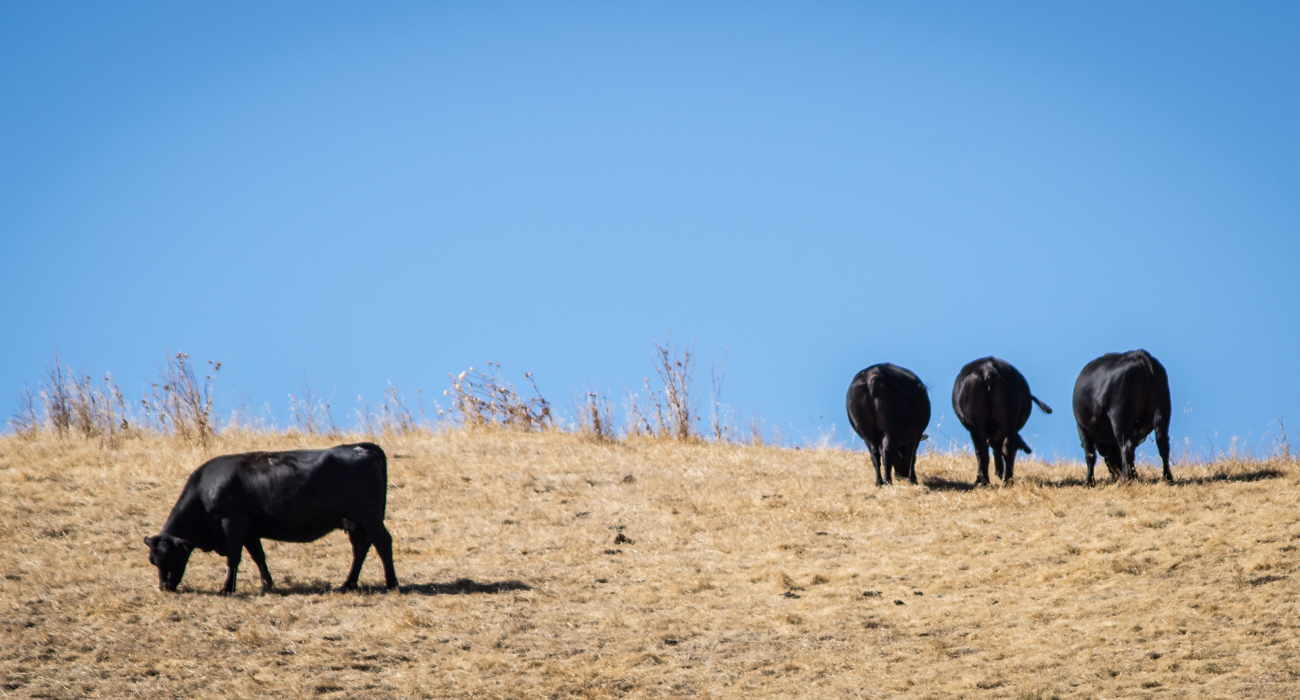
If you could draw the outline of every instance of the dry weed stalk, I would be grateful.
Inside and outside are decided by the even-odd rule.
[[[40,428],[40,424],[36,412],[34,395],[28,386],[24,386],[19,392],[18,401],[18,408],[9,420],[10,429],[20,436],[33,437]]]
[[[722,403],[720,399],[729,357],[729,349],[725,353],[720,370],[717,365],[716,356],[711,360],[709,368],[710,380],[710,426],[713,439],[718,442],[734,442],[735,432],[731,424],[734,417],[734,413],[729,406]]]
[[[308,435],[328,434],[333,435],[339,432],[332,416],[330,401],[323,401],[309,380],[304,379],[299,395],[289,394],[289,406],[293,421],[293,428],[302,433]]]
[[[420,397],[421,390],[417,389],[417,408],[422,420],[417,422],[413,413],[406,405],[401,394],[390,381],[383,392],[383,402],[378,413],[372,412],[366,399],[362,395],[357,396],[358,407],[355,411],[357,422],[356,426],[362,434],[372,436],[380,435],[391,436],[412,434],[422,427],[428,429],[428,422],[425,416]]]
[[[552,425],[552,415],[549,402],[540,394],[532,374],[527,372],[523,375],[532,385],[534,396],[530,398],[520,396],[514,385],[504,380],[500,373],[500,364],[488,361],[488,372],[480,372],[471,367],[457,375],[451,375],[453,385],[443,394],[450,396],[453,403],[452,412],[459,416],[460,423],[466,427],[499,427],[527,432],[544,430]]]
[[[652,388],[649,377],[644,377],[643,384],[646,393],[644,398],[629,390],[625,391],[627,415],[625,432],[630,436],[643,435],[689,441],[697,435],[694,426],[695,403],[691,397],[695,355],[692,349],[682,349],[672,344],[670,335],[665,344],[654,343],[655,351],[652,358],[656,375],[663,389]]]
[[[200,382],[197,378],[188,354],[178,352],[174,355],[168,354],[165,365],[160,370],[161,387],[158,383],[151,384],[152,390],[141,402],[148,421],[163,432],[169,432],[193,444],[206,444],[218,432],[212,410],[212,386],[214,377],[221,367],[221,362],[208,361],[209,371]]]
[[[663,385],[663,407],[656,401],[657,415],[660,420],[660,432],[679,440],[689,440],[694,434],[693,421],[694,407],[691,397],[695,356],[691,349],[680,349],[672,344],[670,335],[663,346],[655,341],[655,370]],[[664,422],[665,412],[668,418]]]
[[[612,417],[612,404],[607,394],[598,388],[592,389],[584,383],[580,400],[577,396],[573,396],[574,412],[578,433],[599,441],[607,441],[616,439],[615,429]]]

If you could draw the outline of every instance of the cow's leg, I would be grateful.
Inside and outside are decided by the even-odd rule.
[[[1098,445],[1097,449],[1101,455],[1106,466],[1113,480],[1118,481],[1120,477],[1122,465],[1119,448],[1113,445]]]
[[[1135,477],[1135,463],[1136,443],[1130,439],[1126,438],[1120,447],[1121,469],[1121,477],[1122,481],[1127,482]]]
[[[247,529],[247,524],[242,519],[232,518],[222,518],[221,525],[226,542],[228,574],[222,590],[223,595],[233,594],[236,588],[237,572],[240,563],[245,542],[245,536]]]
[[[988,467],[989,467],[989,443],[985,435],[981,431],[980,433],[972,432],[972,438],[977,460],[977,476],[975,482],[975,486],[986,485],[990,483]]]
[[[266,563],[265,555],[260,538],[250,538],[245,544],[246,549],[257,566],[260,574],[263,594],[273,589],[273,580]]]
[[[392,555],[392,537],[380,519],[366,523],[365,528],[368,539],[372,542],[376,552],[380,558],[384,568],[386,588],[391,590],[398,587],[398,581],[395,571]]]
[[[1084,451],[1087,470],[1086,475],[1086,485],[1090,487],[1094,486],[1094,471],[1097,455],[1096,444],[1079,428],[1081,446]]]
[[[1006,466],[1004,458],[1004,446],[1005,439],[997,439],[990,442],[993,460],[996,474],[1002,480],[1006,480]]]
[[[371,544],[364,529],[357,523],[344,519],[344,528],[348,533],[353,552],[353,562],[347,578],[342,586],[342,590],[348,591],[356,588],[361,570]]]
[[[1167,482],[1173,482],[1169,459],[1170,446],[1168,432],[1168,419],[1162,417],[1158,412],[1155,417],[1155,422],[1156,442],[1162,462],[1163,470],[1162,478]]]
[[[1136,446],[1139,441],[1135,441],[1132,436],[1134,420],[1124,407],[1117,407],[1109,415],[1112,431],[1116,444],[1115,455],[1118,459],[1119,480],[1125,482],[1132,479]]]
[[[868,443],[869,454],[875,470],[877,487],[883,486],[884,482],[881,475],[882,461],[879,446]]]
[[[893,448],[892,441],[887,433],[881,440],[881,444],[880,448],[884,479],[884,483],[892,485],[893,469],[896,460],[893,457]]]
[[[1014,466],[1019,448],[1019,439],[1014,433],[1003,440],[1003,481],[1005,485],[1011,484],[1014,477]]]
[[[916,485],[918,482],[915,466],[917,453],[919,449],[919,441],[912,444],[911,448],[908,453],[907,462],[908,476],[910,483]]]

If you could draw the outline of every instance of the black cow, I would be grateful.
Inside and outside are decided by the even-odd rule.
[[[876,486],[892,482],[892,471],[916,484],[915,459],[919,443],[925,438],[924,431],[929,422],[931,409],[925,385],[912,371],[887,363],[871,366],[859,372],[851,382],[846,399],[849,421],[855,431],[867,444],[876,473]]]
[[[159,536],[144,539],[150,550],[148,560],[158,568],[160,589],[174,591],[182,579],[191,552],[196,548],[226,556],[228,572],[222,594],[234,593],[241,550],[246,548],[259,569],[263,593],[273,586],[260,539],[294,542],[312,542],[337,529],[346,530],[352,543],[353,564],[342,589],[355,589],[365,557],[372,543],[383,563],[387,589],[399,586],[392,561],[392,539],[383,522],[386,508],[387,465],[385,452],[376,444],[360,443],[319,450],[245,453],[218,457],[203,464],[190,475]]]
[[[1009,363],[994,357],[986,357],[965,365],[958,374],[953,387],[952,404],[957,417],[970,434],[977,457],[978,469],[975,485],[989,485],[988,449],[991,445],[997,475],[1006,483],[1013,480],[1015,458],[1019,449],[1030,455],[1031,450],[1018,433],[1028,419],[1035,402],[1044,413],[1051,414],[1051,408],[1032,395],[1026,381],[1020,372]]]
[[[1123,353],[1108,353],[1088,363],[1078,376],[1073,395],[1073,407],[1081,443],[1086,455],[1088,485],[1093,485],[1096,454],[1101,453],[1112,476],[1118,480],[1127,480],[1133,476],[1136,448],[1154,429],[1158,448],[1163,464],[1163,479],[1171,482],[1168,430],[1171,407],[1168,379],[1165,368],[1144,349]]]

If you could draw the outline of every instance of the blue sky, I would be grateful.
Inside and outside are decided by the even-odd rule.
[[[1282,414],[1300,426],[1300,281],[1300,11],[1293,3],[653,3],[387,4],[7,3],[0,7],[0,286],[5,330],[0,349],[0,406],[35,380],[56,347],[73,367],[113,374],[135,396],[169,349],[225,363],[216,388],[224,411],[245,399],[286,416],[287,397],[307,378],[344,413],[359,393],[375,400],[386,385],[440,395],[450,373],[494,359],[512,380],[532,370],[544,394],[560,405],[585,381],[619,392],[651,373],[651,343],[669,333],[707,357],[730,349],[725,401],[797,434],[832,429],[847,440],[843,393],[856,370],[886,360],[914,369],[930,387],[936,436],[964,438],[948,402],[953,378],[964,362],[993,353],[1016,364],[1056,414],[1034,415],[1023,434],[1043,455],[1079,456],[1068,399],[1079,368],[1102,352],[1146,347],[1170,370],[1176,440],[1258,440]]]

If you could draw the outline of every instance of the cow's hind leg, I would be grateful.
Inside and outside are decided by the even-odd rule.
[[[357,523],[344,518],[343,527],[348,534],[353,549],[353,562],[347,578],[342,586],[342,590],[347,591],[355,589],[358,583],[360,573],[370,547],[371,543],[364,529]]]
[[[991,441],[992,458],[994,462],[996,476],[1005,481],[1006,477],[1006,465],[1004,455],[1005,452],[1004,447],[1005,439]]]
[[[247,530],[247,524],[243,520],[232,518],[223,518],[221,522],[222,530],[226,541],[225,545],[228,570],[227,577],[221,593],[225,595],[234,594],[236,587],[238,566],[240,564],[245,543],[245,534]]]
[[[987,485],[990,483],[989,472],[989,444],[987,439],[982,433],[978,434],[972,433],[972,440],[977,460],[977,476],[975,482],[975,486]]]
[[[366,524],[367,536],[371,541],[383,565],[385,576],[385,584],[387,589],[394,589],[398,587],[398,581],[395,571],[392,554],[392,538],[381,520]]]
[[[868,443],[869,454],[875,470],[877,487],[884,485],[881,472],[882,468],[882,461],[879,446]]]
[[[251,538],[246,542],[245,546],[259,570],[263,593],[269,592],[273,587],[273,580],[266,563],[265,554],[261,543],[260,538]]]
[[[892,441],[888,435],[881,438],[880,446],[880,450],[884,482],[892,485],[893,473],[896,460],[893,458],[893,448]]]
[[[906,467],[908,471],[907,477],[911,483],[915,485],[918,481],[916,473],[916,456],[919,449],[919,442],[912,444],[910,450],[908,450],[906,458]]]
[[[1168,419],[1158,414],[1155,416],[1155,424],[1156,442],[1162,462],[1163,472],[1162,477],[1167,482],[1173,482],[1169,458],[1170,446],[1168,432]]]
[[[1091,487],[1095,485],[1094,472],[1097,456],[1096,444],[1084,433],[1082,427],[1079,430],[1081,445],[1085,453],[1086,473],[1086,486]]]
[[[1002,477],[1005,485],[1011,484],[1014,477],[1014,466],[1018,451],[1020,447],[1020,441],[1017,435],[1013,433],[1004,440],[1002,447],[1003,473]]]

